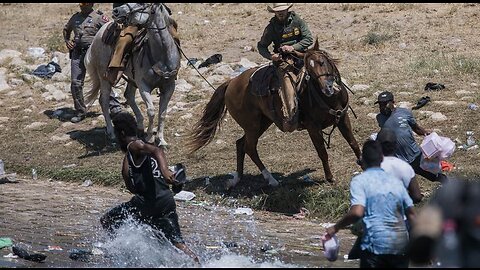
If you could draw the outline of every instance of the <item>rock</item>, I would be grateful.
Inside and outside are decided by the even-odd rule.
[[[188,201],[192,200],[196,196],[195,194],[191,192],[185,191],[182,190],[174,196],[175,201],[176,200],[183,201]]]
[[[401,43],[398,45],[400,49],[406,49],[407,47],[406,43],[402,43],[404,42]]]
[[[399,107],[404,108],[409,108],[411,107],[411,103],[410,102],[402,101],[403,102],[399,102],[397,103]]]
[[[43,56],[44,56],[45,51],[46,50],[40,47],[31,47],[27,49],[27,55],[34,58],[39,58]]]
[[[258,64],[249,60],[246,58],[241,58],[239,62],[238,61],[238,65],[245,67],[247,69],[258,66]]]
[[[447,120],[447,117],[441,113],[439,112],[435,112],[437,113],[433,113],[430,117],[432,120],[437,121],[443,121]]]
[[[66,99],[67,97],[67,96],[64,92],[60,90],[56,90],[56,91],[52,93],[52,97],[57,101],[61,101]]]
[[[192,116],[192,113],[188,113],[186,114],[181,116],[181,117],[179,118],[183,120],[192,118],[193,114]]]
[[[7,96],[17,96],[19,92],[19,91],[14,90],[9,92],[8,91]]]
[[[368,85],[360,84],[356,84],[352,86],[351,89],[351,90],[355,92],[358,91],[364,91],[370,88],[370,86]]]
[[[226,79],[225,76],[220,75],[216,74],[217,75],[213,75],[206,78],[208,82],[213,85],[213,86],[222,84]],[[210,88],[210,86],[205,82],[202,83],[203,88]]]
[[[11,78],[9,81],[9,85],[15,87],[23,85],[25,82],[22,80],[14,78]]]
[[[36,82],[32,85],[32,87],[33,89],[37,89],[41,91],[42,92],[48,91],[45,88],[44,84],[40,81]]]
[[[368,112],[367,117],[374,119],[376,119],[376,117],[377,113],[369,113]]]
[[[229,76],[235,71],[227,64],[225,64],[218,67],[214,70],[212,74],[214,75],[218,74],[219,75],[224,75]]]
[[[457,105],[460,103],[456,101],[433,101],[433,103],[442,105],[446,106],[450,106]]]
[[[9,121],[10,118],[8,117],[0,117],[0,123],[4,123]]]
[[[53,135],[51,138],[52,141],[55,142],[62,142],[70,140],[70,136],[67,134],[62,134],[64,135],[56,136],[58,135]]]
[[[27,129],[38,130],[43,126],[47,124],[48,123],[42,122],[35,122],[31,124],[26,126],[24,129]]]
[[[475,92],[464,90],[457,90],[459,91],[455,91],[455,94],[459,96],[461,96],[470,95],[474,93]]]
[[[40,81],[43,79],[41,78],[30,74],[24,73],[21,76],[21,77],[25,82],[30,83],[36,83],[34,82]]]
[[[476,83],[471,83],[470,85],[473,87],[477,87],[479,85]]]
[[[6,49],[4,49],[0,51],[0,65],[4,65],[5,63],[11,59],[16,57],[20,57],[22,54],[21,52],[14,50]]]
[[[193,85],[189,84],[185,79],[178,79],[176,83],[175,90],[175,91],[184,92],[188,92],[193,89]]]
[[[6,90],[10,89],[10,87],[7,82],[6,77],[6,69],[4,68],[0,68],[0,92],[2,92]]]
[[[23,91],[22,91],[20,95],[21,98],[25,98],[32,97],[33,95],[33,91],[31,89],[27,89]]]
[[[253,214],[253,210],[250,208],[237,208],[236,210],[235,208],[234,214],[237,215],[245,214],[246,215],[251,215]]]

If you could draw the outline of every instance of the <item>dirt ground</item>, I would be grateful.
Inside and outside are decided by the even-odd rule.
[[[457,146],[466,142],[465,132],[470,130],[478,134],[479,111],[469,110],[467,105],[478,102],[480,55],[478,48],[479,36],[476,32],[480,8],[479,4],[322,4],[298,3],[292,8],[305,19],[321,47],[340,60],[339,71],[350,86],[360,86],[350,98],[357,120],[351,115],[354,134],[360,144],[379,129],[373,116],[379,111],[373,102],[380,91],[391,90],[399,103],[411,108],[423,96],[430,96],[432,101],[414,114],[421,126],[457,141]],[[169,144],[168,157],[170,163],[184,163],[191,181],[185,188],[195,193],[199,199],[234,207],[245,206],[287,214],[297,213],[301,207],[309,208],[311,221],[331,222],[348,209],[348,185],[352,175],[360,171],[352,151],[337,130],[333,133],[331,147],[328,151],[332,172],[336,181],[335,186],[325,183],[322,165],[306,132],[283,133],[272,126],[260,139],[258,148],[260,156],[267,167],[282,183],[279,189],[268,188],[259,171],[247,156],[245,160],[245,178],[231,193],[224,193],[223,184],[236,167],[235,141],[242,136],[242,131],[229,114],[212,143],[191,156],[187,155],[186,137],[213,93],[212,89],[197,84],[183,99],[175,93],[170,104],[185,102],[185,107],[167,114],[166,139]],[[118,190],[122,185],[119,171],[122,154],[118,148],[108,146],[103,133],[104,123],[101,118],[91,117],[77,124],[47,117],[47,111],[72,107],[71,100],[61,103],[43,100],[40,91],[28,83],[15,89],[21,91],[33,90],[33,99],[27,101],[19,96],[0,92],[0,116],[9,117],[9,121],[0,123],[0,157],[5,163],[5,171],[28,177],[32,168],[36,168],[41,178],[74,183],[73,190],[85,180],[92,180],[96,184],[114,185]],[[245,57],[259,64],[265,62],[256,50],[256,44],[271,16],[263,3],[231,3],[227,4],[173,3],[169,5],[178,24],[183,49],[189,58],[205,58],[216,53],[223,54],[223,62],[234,63]],[[63,25],[78,8],[77,4],[48,4],[15,3],[1,5],[0,20],[4,22],[0,36],[0,49],[13,49],[24,52],[28,47],[46,47],[60,37]],[[458,148],[450,160],[456,166],[453,173],[471,178],[478,177],[479,150],[463,151]],[[56,208],[56,200],[40,187],[32,190],[35,199],[53,202],[46,208]],[[438,185],[420,177],[419,182],[427,200]],[[440,91],[425,92],[424,87],[427,82],[440,82],[447,87]],[[24,127],[36,121],[46,122],[42,129],[30,131]],[[111,4],[102,3],[95,6],[111,15]],[[318,185],[303,184],[301,180],[307,173]],[[52,136],[70,136],[67,142],[54,142]],[[178,78],[188,78],[191,73],[183,68]],[[430,117],[434,113],[441,113],[445,118],[437,121]],[[27,216],[23,221],[19,215],[17,226],[29,221]],[[204,180],[207,176],[211,178],[211,185],[206,187]],[[100,108],[96,106],[95,114],[100,115]],[[30,193],[30,188],[26,187],[22,191]],[[2,212],[0,220],[7,220]],[[12,208],[13,214],[21,211]],[[0,202],[5,203],[2,195]]]

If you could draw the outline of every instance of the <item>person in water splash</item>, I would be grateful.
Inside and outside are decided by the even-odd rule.
[[[122,175],[127,189],[134,194],[130,201],[121,204],[108,211],[100,220],[103,228],[113,235],[126,219],[130,216],[139,221],[148,224],[155,230],[162,231],[166,238],[176,247],[188,255],[197,263],[199,263],[199,259],[186,245],[182,237],[176,211],[176,205],[169,184],[174,186],[179,184],[173,172],[169,170],[167,160],[163,148],[145,143],[136,136],[137,126],[134,116],[127,112],[121,112],[115,116],[112,120],[116,137],[122,150],[126,154],[123,160]]]

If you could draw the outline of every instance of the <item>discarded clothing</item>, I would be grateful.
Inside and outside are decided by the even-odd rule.
[[[448,162],[449,161],[441,160],[440,162],[442,171],[445,172],[450,172],[454,169],[454,165],[453,164]]]
[[[220,63],[222,60],[222,55],[220,54],[214,54],[208,58],[198,66],[198,68],[207,67],[213,64]]]
[[[427,83],[424,89],[426,91],[435,91],[444,89],[445,87],[444,85],[439,83],[434,83],[431,82]]]
[[[40,65],[32,74],[39,77],[49,79],[53,77],[53,76],[56,72],[60,72],[62,71],[60,65],[55,62],[52,61],[46,65]]]
[[[94,254],[90,251],[81,249],[75,249],[77,248],[70,250],[70,253],[69,258],[73,260],[77,260],[85,262],[89,260],[89,256]]]
[[[423,97],[418,101],[416,106],[412,107],[412,110],[415,110],[420,108],[426,105],[431,100],[429,96],[424,96],[426,97]]]
[[[21,258],[32,261],[37,262],[41,262],[45,260],[47,256],[43,254],[38,253],[34,253],[30,254],[24,249],[20,247],[16,246],[13,246],[12,249],[13,253]]]
[[[9,247],[13,245],[13,241],[9,238],[0,238],[0,249],[7,247]]]

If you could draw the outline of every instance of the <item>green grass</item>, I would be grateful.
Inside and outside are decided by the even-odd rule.
[[[24,175],[31,175],[32,169],[36,168],[37,172],[37,176],[43,178],[50,178],[54,180],[74,182],[82,182],[88,179],[92,180],[96,184],[108,186],[120,186],[123,182],[122,178],[119,171],[117,170],[114,171],[105,169],[77,167],[73,168],[64,168],[40,166],[41,167],[29,166],[25,166],[21,164],[14,164],[12,163],[8,166],[10,171],[14,171],[19,174]]]
[[[383,43],[388,40],[390,40],[393,36],[393,35],[385,33],[378,33],[374,31],[370,31],[363,37],[362,42],[366,45],[378,45]]]
[[[471,75],[478,76],[480,73],[480,58],[474,57],[469,57],[464,55],[458,54],[447,55],[443,53],[431,53],[414,57],[408,65],[409,72],[412,74],[419,74],[425,76],[433,76],[438,73],[453,75]]]
[[[59,51],[65,53],[69,52],[68,51],[65,44],[61,30],[55,30],[49,33],[43,41],[45,45],[46,50],[50,52]]]

